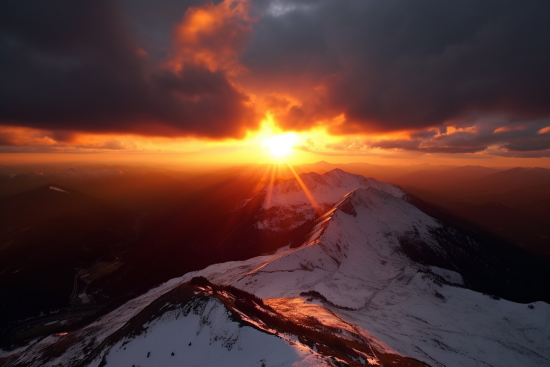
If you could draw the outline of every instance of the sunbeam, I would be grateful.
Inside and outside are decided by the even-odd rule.
[[[271,165],[272,169],[271,172],[271,176],[270,181],[268,185],[268,190],[266,199],[266,203],[268,208],[270,207],[272,194],[275,177],[275,173],[276,165],[274,164]]]
[[[301,187],[308,199],[320,217],[323,213],[321,209],[318,205],[315,200],[306,186],[289,162],[285,160],[285,162]]]

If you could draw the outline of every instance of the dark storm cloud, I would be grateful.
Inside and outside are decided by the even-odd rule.
[[[537,132],[542,128],[550,125],[550,120],[539,120],[535,121],[516,122],[502,127],[502,121],[488,122],[478,123],[472,131],[459,131],[437,135],[431,138],[423,139],[417,139],[418,144],[418,150],[427,149],[441,149],[441,151],[456,149],[462,149],[466,150],[470,149],[474,152],[483,151],[492,147],[501,151],[501,153],[508,152],[543,151],[550,149],[550,134],[538,134]]]
[[[179,72],[161,70],[150,63],[125,23],[122,9],[113,2],[105,0],[77,1],[64,0],[46,1],[3,1],[0,10],[0,120],[0,124],[69,131],[116,132],[128,132],[158,135],[195,135],[212,137],[241,136],[244,126],[253,125],[253,114],[245,105],[249,98],[231,85],[222,71],[211,71],[200,65],[187,65]],[[180,19],[185,10],[179,13]]]
[[[147,50],[149,57],[157,61],[164,60],[170,52],[172,40],[172,30],[175,24],[181,21],[182,16],[190,6],[199,6],[209,2],[206,0],[120,0],[120,5],[124,10],[124,17],[136,35],[137,41],[143,48]]]
[[[255,27],[254,42],[243,56],[242,62],[256,74],[271,78],[285,78],[288,89],[299,78],[315,81],[323,87],[300,108],[292,110],[286,123],[290,127],[306,128],[323,114],[345,113],[348,121],[333,131],[339,133],[414,129],[440,125],[446,121],[468,116],[499,113],[511,118],[537,118],[550,116],[550,50],[548,46],[550,31],[550,5],[549,1],[475,0],[451,1],[425,0],[401,0],[289,1],[273,0],[259,3],[266,15]]]

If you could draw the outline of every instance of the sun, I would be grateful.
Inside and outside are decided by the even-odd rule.
[[[298,141],[298,136],[293,133],[285,133],[283,134],[274,135],[268,138],[263,141],[263,146],[268,148],[270,154],[276,157],[282,157],[286,155],[291,152],[294,145]]]

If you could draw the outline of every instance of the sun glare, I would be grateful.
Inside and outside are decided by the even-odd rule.
[[[275,135],[264,140],[263,146],[268,148],[270,154],[276,157],[282,157],[286,155],[292,151],[293,145],[297,142],[298,138],[297,134],[291,133],[285,133],[283,134]]]

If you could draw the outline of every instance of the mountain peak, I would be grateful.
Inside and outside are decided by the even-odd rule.
[[[347,172],[346,172],[339,168],[335,168],[323,174],[326,175],[355,175]]]
[[[265,212],[260,223],[261,228],[278,231],[296,228],[309,220],[314,219],[332,208],[349,192],[358,189],[372,187],[398,197],[403,197],[404,191],[393,185],[346,172],[340,169],[335,169],[320,175],[313,172],[300,174],[300,181],[295,178],[278,181],[274,184],[267,185],[261,193],[264,197],[263,208]]]

